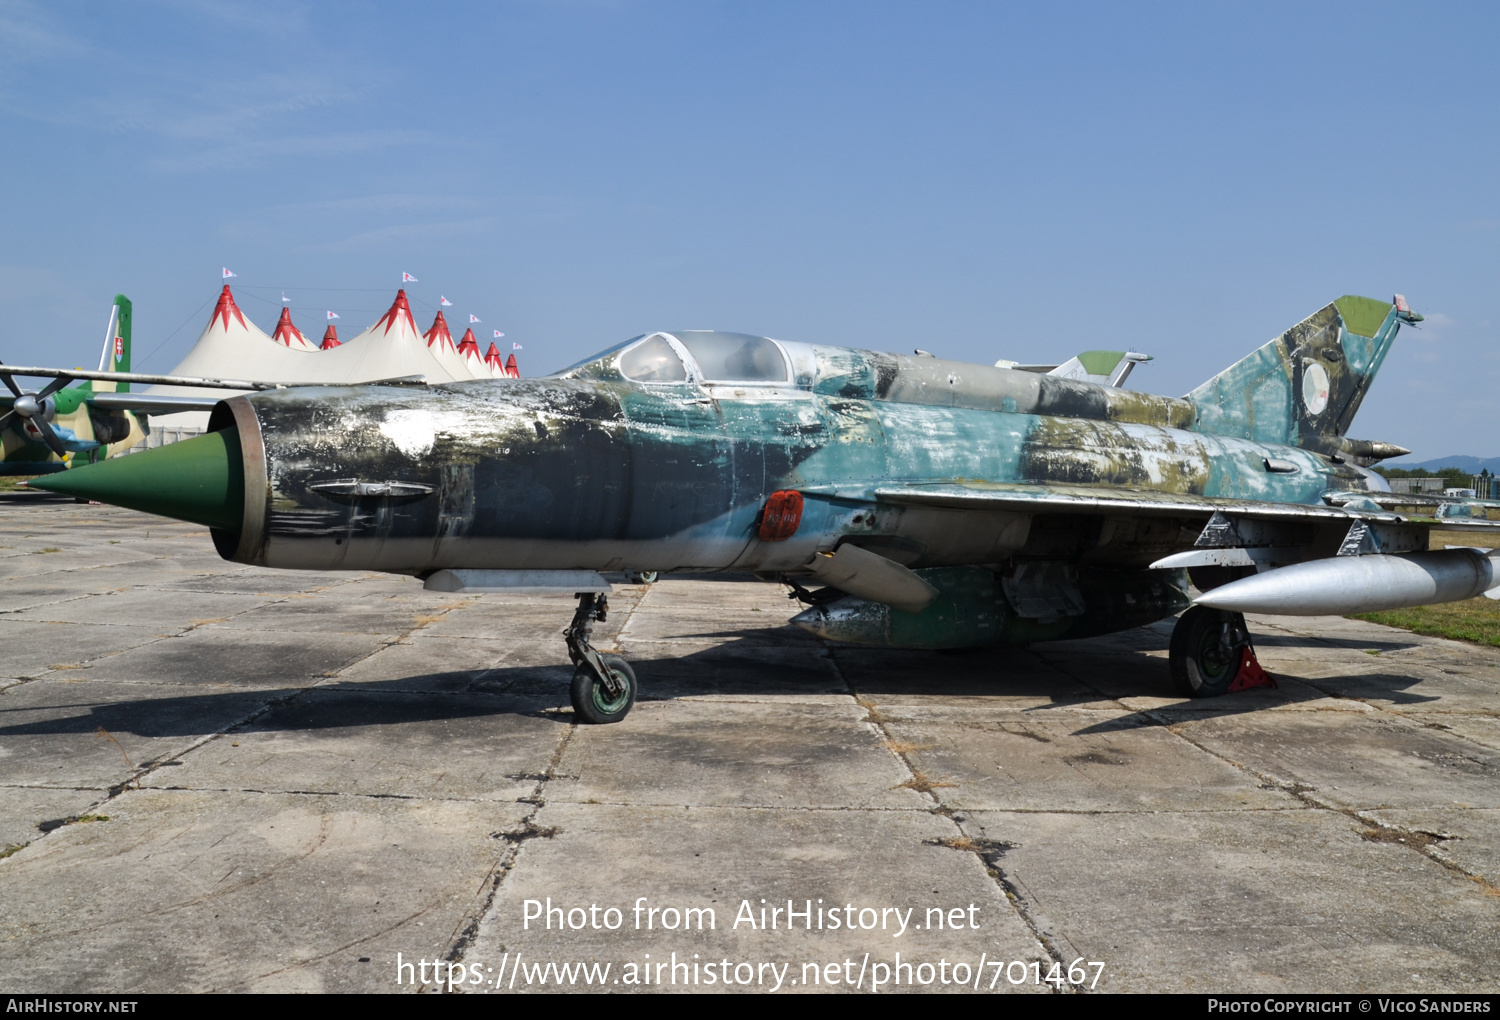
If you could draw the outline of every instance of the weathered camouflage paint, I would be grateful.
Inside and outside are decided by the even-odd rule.
[[[1190,546],[1202,525],[1201,514],[1176,518],[993,512],[893,506],[875,500],[875,488],[892,483],[1014,483],[1103,487],[1291,503],[1318,503],[1325,492],[1371,489],[1370,473],[1327,451],[1357,407],[1398,325],[1393,308],[1373,337],[1352,342],[1333,304],[1182,400],[1011,370],[838,348],[783,344],[794,370],[788,384],[634,383],[619,375],[616,352],[551,379],[473,381],[429,388],[376,386],[271,391],[246,398],[264,437],[266,506],[262,533],[228,545],[239,559],[276,567],[372,569],[419,574],[442,568],[504,568],[799,571],[816,552],[850,540],[918,570],[1055,559],[1108,571],[1139,571],[1155,558]],[[795,488],[807,494],[802,525],[789,541],[764,544],[755,535],[757,516],[770,492]],[[312,487],[337,480],[415,483],[426,495],[371,499],[328,496]],[[1299,399],[1301,374],[1315,359],[1331,380],[1327,407],[1312,415]],[[1117,608],[1086,625],[1089,632],[1150,622]],[[1145,613],[1168,615],[1181,607],[1171,595]]]
[[[852,643],[901,648],[959,648],[1083,638],[1148,624],[1187,609],[1186,579],[1171,571],[1110,571],[1085,568],[1078,572],[1077,584],[1086,608],[1080,615],[1039,619],[1022,617],[1007,601],[995,571],[978,567],[946,567],[921,569],[917,574],[940,591],[939,597],[921,613],[902,612],[885,605],[849,597],[804,611],[792,622],[819,636]]]

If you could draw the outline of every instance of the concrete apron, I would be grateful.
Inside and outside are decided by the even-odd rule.
[[[115,509],[16,498],[0,506],[0,648],[0,848],[17,847],[0,864],[0,970],[12,991],[409,990],[777,990],[1048,991],[1052,967],[1109,991],[1496,991],[1500,945],[1499,652],[1343,620],[1252,620],[1262,661],[1282,685],[1197,703],[1171,695],[1165,664],[1168,624],[1100,640],[951,655],[831,648],[784,624],[795,608],[778,586],[723,578],[618,588],[599,642],[631,658],[643,699],[622,725],[576,727],[566,698],[568,598],[439,595],[403,577],[263,571],[219,561],[203,529]]]

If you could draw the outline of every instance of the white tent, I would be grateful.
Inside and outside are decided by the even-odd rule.
[[[351,383],[420,375],[435,383],[468,379],[469,375],[457,375],[446,368],[429,348],[416,327],[405,292],[401,289],[390,309],[371,327],[335,348],[317,353],[313,359],[318,365],[316,377],[300,381]]]
[[[274,340],[247,320],[236,304],[229,286],[225,284],[209,322],[192,348],[180,363],[168,374],[195,377],[252,379],[274,382],[301,382],[311,369],[311,348],[292,348]],[[188,392],[179,388],[154,388],[148,392]]]
[[[473,374],[458,351],[443,313],[439,309],[430,329],[423,335],[429,349],[448,373],[455,379],[473,378]]]
[[[497,378],[506,378],[509,374],[506,369],[505,364],[496,344],[492,342],[484,356],[484,362],[492,377]]]
[[[435,383],[472,379],[461,363],[452,372],[436,358],[416,328],[404,290],[399,291],[389,311],[369,329],[330,349],[287,346],[256,328],[237,308],[228,284],[224,286],[208,325],[185,358],[168,374],[189,377],[239,379],[277,383],[351,383],[420,375]],[[207,431],[208,411],[187,411],[152,416],[151,446]],[[152,385],[145,393],[222,397],[241,392]],[[292,330],[289,317],[283,309],[283,319]]]
[[[292,323],[289,307],[283,307],[280,316],[273,333],[272,339],[291,349],[312,351],[319,349]]]
[[[230,287],[225,284],[209,322],[190,351],[169,374],[186,377],[247,379],[272,382],[300,382],[311,372],[313,352],[310,348],[290,347],[273,339],[250,322],[236,305]],[[184,438],[207,430],[207,411],[185,411],[151,416],[152,434],[162,431],[177,438]],[[229,396],[241,391],[164,386],[150,386],[145,392],[150,395]]]
[[[458,353],[462,358],[468,371],[473,378],[491,378],[490,373],[479,350],[472,328],[468,328],[458,346]]]

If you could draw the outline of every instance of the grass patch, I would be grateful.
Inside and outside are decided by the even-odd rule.
[[[20,845],[9,845],[0,850],[0,861],[20,851],[23,847]]]
[[[77,823],[106,822],[110,820],[108,815],[86,814],[82,815],[49,820],[38,823],[37,828],[41,833],[48,833],[65,826]]]
[[[1500,547],[1500,534],[1490,530],[1463,531],[1459,530],[1431,530],[1429,534],[1429,549],[1440,550],[1448,546],[1491,548]]]
[[[935,844],[949,848],[966,852],[975,852],[983,849],[982,844],[967,836],[949,837],[937,840]]]
[[[895,788],[907,788],[922,793],[926,793],[938,788],[953,788],[955,784],[930,777],[919,771],[914,770],[912,779],[897,785]]]
[[[29,481],[36,476],[0,475],[0,492],[25,491],[18,484],[23,481]]]
[[[1490,646],[1500,647],[1500,601],[1480,597],[1458,602],[1396,610],[1359,614],[1351,617],[1430,636],[1436,636]]]
[[[1408,831],[1384,828],[1368,828],[1360,832],[1362,839],[1372,842],[1398,844],[1419,850],[1445,841],[1449,837],[1422,831]]]

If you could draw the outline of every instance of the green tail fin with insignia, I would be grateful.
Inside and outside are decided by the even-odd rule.
[[[103,350],[101,354],[100,371],[130,372],[131,368],[131,343],[133,304],[124,294],[117,294]],[[129,383],[115,383],[115,389],[120,392],[129,392]]]
[[[1401,323],[1421,321],[1399,294],[1393,303],[1346,294],[1185,396],[1197,409],[1195,430],[1271,443],[1318,446],[1330,438],[1344,436],[1394,340]]]

